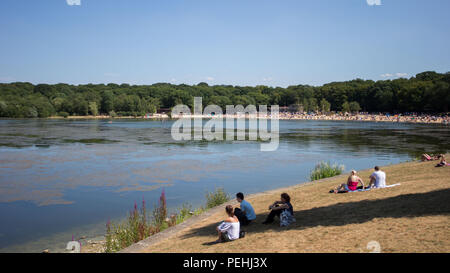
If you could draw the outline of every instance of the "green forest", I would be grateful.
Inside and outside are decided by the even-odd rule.
[[[309,112],[328,112],[332,111],[357,112],[422,113],[445,113],[449,111],[450,97],[450,72],[444,73],[439,73],[428,71],[416,75],[415,77],[376,81],[357,79],[349,81],[328,83],[321,86],[297,85],[285,88],[260,85],[255,87],[247,86],[217,85],[211,86],[203,82],[196,85],[158,83],[150,85],[104,84],[71,85],[62,83],[53,85],[45,84],[34,85],[30,83],[20,82],[0,84],[0,117],[21,118],[43,118],[52,116],[87,115],[107,114],[113,116],[142,116],[148,113],[153,113],[162,108],[170,108],[178,104],[183,104],[192,106],[194,97],[203,97],[203,106],[213,104],[220,105],[224,110],[226,105],[273,105],[288,106],[294,109]]]

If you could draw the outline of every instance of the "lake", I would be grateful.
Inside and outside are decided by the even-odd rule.
[[[173,141],[170,132],[173,121],[142,120],[19,120],[0,120],[0,252],[39,252],[48,248],[51,252],[62,251],[69,240],[83,236],[92,237],[104,235],[106,221],[122,219],[136,202],[140,203],[144,197],[148,205],[156,204],[163,188],[166,193],[169,209],[176,209],[186,202],[197,208],[205,203],[205,192],[221,187],[231,194],[241,191],[247,194],[293,185],[309,180],[309,173],[317,162],[326,161],[345,165],[346,170],[370,168],[376,165],[387,165],[414,159],[424,153],[450,152],[450,131],[448,126],[416,124],[334,121],[280,121],[280,143],[277,151],[261,152],[259,141]]]

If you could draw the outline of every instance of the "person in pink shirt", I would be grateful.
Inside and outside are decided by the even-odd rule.
[[[364,189],[364,183],[362,179],[358,176],[355,174],[358,173],[354,170],[352,170],[350,175],[347,180],[347,183],[342,184],[338,186],[335,190],[333,190],[334,193],[345,192],[354,191],[358,189],[358,184],[361,183],[362,185],[362,189]]]

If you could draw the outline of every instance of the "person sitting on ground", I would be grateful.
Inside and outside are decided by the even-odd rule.
[[[293,207],[290,202],[290,197],[287,193],[283,193],[282,192],[280,201],[276,201],[270,206],[269,207],[270,212],[263,224],[269,224],[273,222],[276,215],[277,216],[281,219],[281,216],[283,212],[285,212],[290,216],[292,221],[296,219],[293,218],[294,213],[293,211]]]
[[[354,170],[352,170],[350,175],[347,180],[347,183],[344,183],[342,184],[334,190],[332,191],[335,193],[342,193],[352,191],[354,191],[358,189],[363,189],[365,188],[364,183],[362,179],[355,174],[358,173]],[[361,183],[362,187],[358,187],[358,184]]]
[[[440,162],[435,166],[437,167],[442,167],[447,165],[447,163],[445,159],[445,156],[443,154],[439,155],[440,158]]]
[[[240,204],[240,208],[236,208],[234,209],[234,213],[239,220],[241,226],[245,226],[249,224],[250,224],[250,222],[256,219],[256,216],[254,210],[252,206],[248,201],[244,200],[244,193],[240,192],[236,194],[236,199]]]
[[[386,176],[385,172],[381,171],[380,168],[381,167],[376,166],[374,167],[375,171],[374,171],[369,178],[370,178],[370,182],[368,188],[382,188],[386,187]]]
[[[233,211],[233,207],[231,205],[227,205],[225,209],[228,216],[216,229],[219,237],[216,243],[231,241],[235,240],[240,238],[240,224],[238,218],[234,215]]]

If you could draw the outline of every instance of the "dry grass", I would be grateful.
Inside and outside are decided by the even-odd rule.
[[[204,244],[216,240],[215,225],[225,217],[225,213],[216,213],[204,221],[197,223],[175,235],[151,246],[146,252],[368,252],[367,243],[373,240],[379,242],[382,252],[450,252],[450,167],[434,168],[435,162],[420,163],[412,162],[382,168],[387,174],[387,184],[401,183],[400,186],[363,192],[340,194],[329,194],[329,190],[346,179],[341,177],[302,186],[293,186],[286,190],[291,196],[297,222],[286,228],[279,227],[278,222],[268,226],[260,224],[268,213],[267,206],[279,198],[279,194],[286,189],[265,194],[249,196],[248,200],[253,204],[257,217],[256,222],[243,229],[247,231],[246,237],[236,241],[208,246]],[[358,173],[366,182],[371,170]]]

